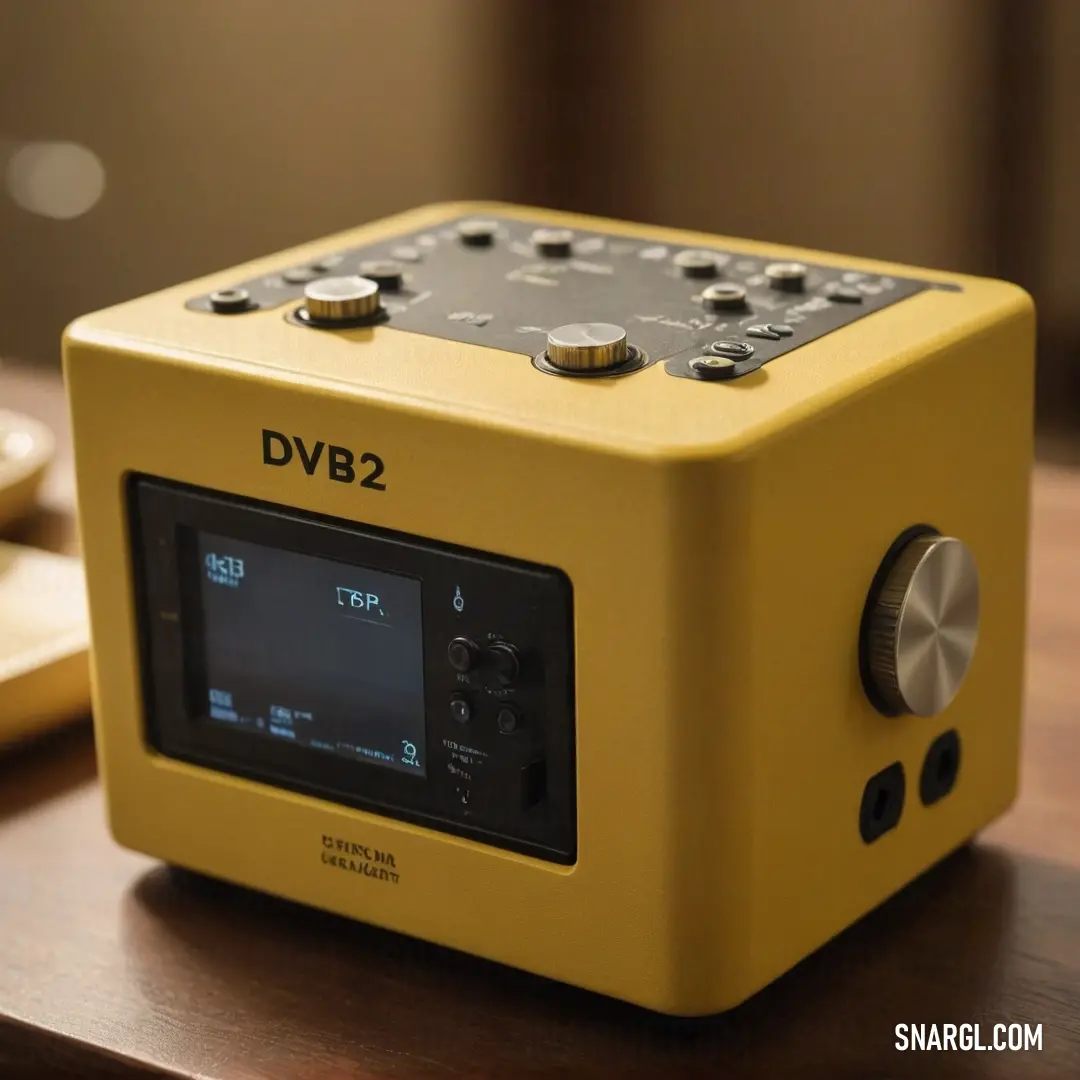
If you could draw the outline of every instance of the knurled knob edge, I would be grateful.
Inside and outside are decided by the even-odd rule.
[[[908,714],[912,711],[904,696],[899,683],[899,630],[905,602],[914,582],[916,570],[929,551],[944,539],[939,535],[925,535],[911,540],[897,558],[877,596],[869,627],[867,655],[869,669],[875,685],[885,704],[898,713]]]

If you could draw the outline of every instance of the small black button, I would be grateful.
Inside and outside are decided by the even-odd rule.
[[[458,223],[457,232],[462,244],[471,247],[489,247],[493,245],[498,228],[498,223],[490,220],[472,219]]]
[[[238,287],[228,289],[218,290],[210,295],[210,302],[213,312],[221,314],[230,314],[243,312],[248,310],[253,306],[248,290]]]
[[[468,672],[476,665],[479,655],[479,650],[476,644],[468,638],[458,637],[450,641],[447,652],[448,659],[452,667],[459,672],[464,673]]]
[[[546,795],[546,762],[538,759],[521,769],[522,787],[522,802],[525,807],[530,807],[542,801]]]
[[[496,721],[500,731],[506,734],[511,734],[517,731],[522,725],[520,714],[512,706],[506,705],[502,705],[498,710],[496,717]]]
[[[506,684],[512,682],[518,677],[520,670],[520,663],[517,650],[512,644],[505,642],[497,642],[488,648],[486,654],[487,660],[494,669],[499,679]]]
[[[548,257],[568,257],[572,254],[573,232],[569,229],[554,227],[542,227],[534,230],[531,235],[533,245],[538,254]]]
[[[460,695],[454,695],[450,701],[450,711],[454,720],[462,724],[466,723],[471,719],[472,713],[472,709],[468,699]]]
[[[863,299],[863,295],[858,289],[851,286],[840,284],[836,284],[827,288],[826,293],[827,298],[835,302],[846,303],[862,303]]]
[[[383,289],[389,291],[396,291],[401,288],[403,281],[403,268],[400,262],[392,260],[369,260],[360,262],[358,269],[360,276],[373,280]]]
[[[781,337],[793,336],[794,332],[793,328],[786,324],[780,324],[770,323],[766,325],[769,330]]]

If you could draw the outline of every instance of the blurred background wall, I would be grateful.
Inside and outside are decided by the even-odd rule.
[[[367,0],[0,0],[0,162],[8,181],[0,193],[0,354],[55,364],[59,331],[68,318],[90,309],[428,200],[487,197],[524,201],[1012,278],[1032,290],[1040,307],[1040,414],[1048,424],[1080,419],[1080,42],[1078,0],[402,0]],[[47,217],[24,189],[53,181],[26,144],[51,141],[80,143],[100,159],[105,183],[100,199],[77,217]]]
[[[61,326],[75,315],[425,201],[507,188],[502,159],[495,136],[503,90],[492,69],[499,0],[224,0],[0,0],[0,134],[9,164],[21,145],[38,140],[73,141],[92,150],[104,165],[105,187],[100,201],[77,219],[57,220],[21,209],[11,197],[0,197],[0,355],[55,359]]]

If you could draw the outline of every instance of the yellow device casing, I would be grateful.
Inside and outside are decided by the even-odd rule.
[[[96,731],[111,828],[119,844],[182,866],[675,1015],[703,1015],[731,1008],[764,986],[963,843],[1011,805],[1017,785],[1024,647],[1029,474],[1032,454],[1033,308],[1025,292],[1004,282],[500,204],[429,206],[81,318],[67,330],[64,346],[92,627]],[[577,854],[568,866],[164,756],[149,744],[125,484],[134,472],[561,569],[573,587]],[[326,332],[294,324],[278,306],[226,318],[186,306],[194,296],[389,238],[440,238],[447,221],[480,216],[619,237],[626,249],[733,249],[745,260],[805,261],[883,280],[914,275],[933,286],[831,331],[726,384],[671,377],[662,360],[620,379],[561,378],[539,371],[527,354],[382,325]],[[884,716],[868,700],[859,674],[859,632],[868,590],[887,548],[907,527],[925,522],[968,545],[980,568],[981,618],[975,659],[955,700],[938,717]],[[377,449],[386,469],[384,491],[264,465],[258,452],[262,428]],[[872,844],[859,836],[860,799],[869,776],[899,761],[909,780],[899,824]],[[915,790],[928,746],[948,728],[963,740],[962,766],[949,797],[924,807]],[[362,872],[377,853],[395,879]]]

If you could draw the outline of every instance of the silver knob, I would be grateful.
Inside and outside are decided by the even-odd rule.
[[[712,278],[718,276],[722,267],[726,261],[724,257],[710,251],[693,249],[687,249],[679,252],[673,257],[673,264],[681,271],[683,276],[689,278]]]
[[[327,322],[344,321],[367,317],[376,314],[380,305],[380,290],[377,282],[361,276],[326,278],[307,284],[304,291],[306,309],[312,318]]]
[[[625,362],[628,356],[626,331],[618,325],[601,323],[580,323],[561,326],[549,332],[547,340],[547,360],[556,368],[570,371],[597,370],[615,367]]]
[[[796,262],[778,262],[766,266],[765,273],[772,288],[784,291],[798,292],[802,291],[808,271],[806,265]]]
[[[573,232],[567,228],[549,227],[544,227],[533,230],[530,239],[538,254],[550,257],[569,257],[572,253]]]
[[[498,230],[498,222],[485,219],[468,219],[457,224],[457,231],[459,239],[464,245],[472,247],[488,247],[493,244]]]
[[[977,567],[970,549],[958,539],[929,534],[909,541],[886,576],[868,623],[867,662],[874,685],[884,703],[895,712],[930,717],[943,711],[954,699],[970,667],[977,643],[980,608],[980,587]]]
[[[701,301],[706,310],[717,312],[729,310],[746,310],[746,290],[741,284],[724,282],[710,285],[701,292]]]

